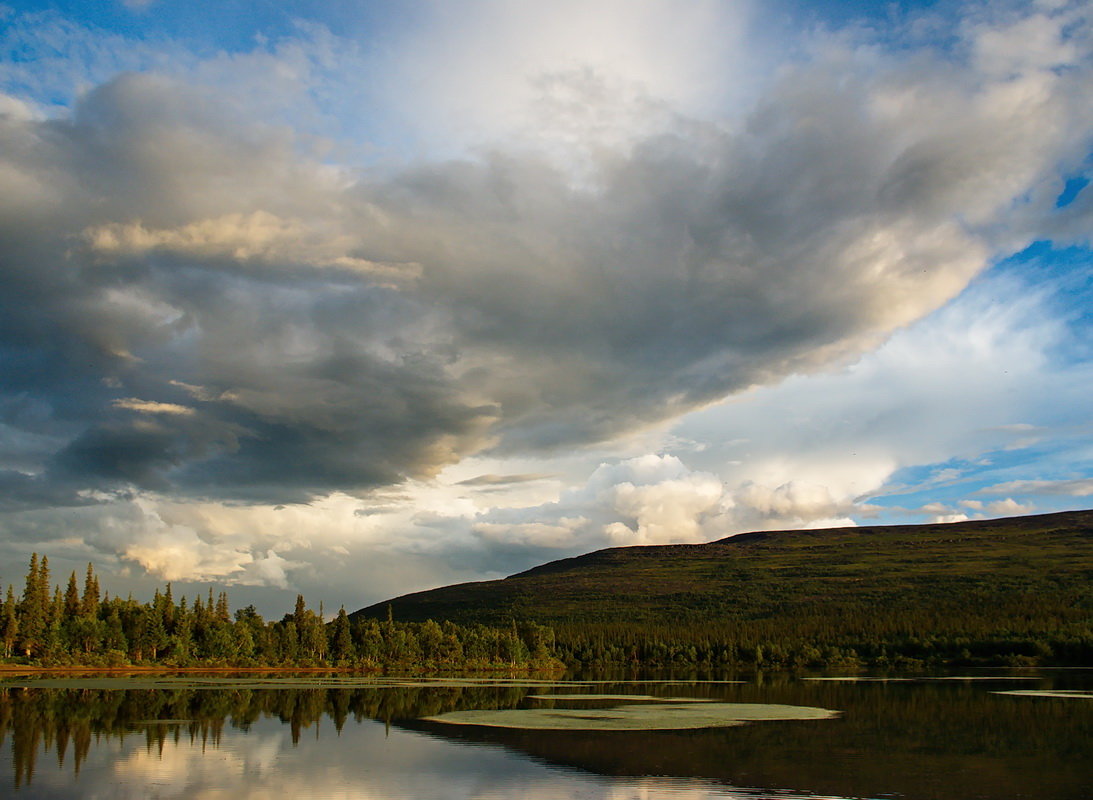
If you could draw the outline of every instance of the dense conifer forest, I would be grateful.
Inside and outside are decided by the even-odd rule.
[[[349,620],[343,607],[329,623],[298,595],[294,610],[278,620],[266,622],[252,605],[230,613],[227,592],[210,589],[206,598],[175,600],[170,583],[147,604],[102,594],[93,566],[89,564],[81,586],[73,571],[64,590],[51,584],[48,560],[33,554],[21,597],[10,583],[0,605],[0,663],[59,667],[72,666],[117,667],[155,665],[170,667],[325,667],[371,669],[404,668],[428,670],[556,667],[552,630],[533,623],[491,627],[480,625],[462,626],[451,623]]]

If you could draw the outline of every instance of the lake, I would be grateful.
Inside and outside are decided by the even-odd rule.
[[[545,800],[713,800],[717,798],[1024,798],[1074,800],[1093,797],[1093,669],[1020,671],[970,671],[953,675],[869,678],[753,674],[717,680],[620,678],[591,675],[569,680],[357,678],[338,676],[91,678],[29,677],[0,679],[0,795],[29,800],[44,798],[277,798]]]

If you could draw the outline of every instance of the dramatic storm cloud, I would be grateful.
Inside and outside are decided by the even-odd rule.
[[[9,57],[0,66],[0,360],[0,525],[6,557],[49,549],[55,559],[108,561],[157,578],[300,588],[324,579],[341,593],[370,580],[366,600],[431,583],[499,574],[545,558],[612,544],[703,541],[750,528],[852,523],[860,517],[1022,513],[1088,492],[1089,432],[1080,399],[1090,386],[1082,304],[1088,297],[1093,86],[1089,10],[1085,3],[953,7],[826,22],[788,5],[778,15],[744,4],[471,2],[460,14],[441,4],[260,12],[215,34],[192,32],[185,12],[132,2],[104,12],[0,9]]]

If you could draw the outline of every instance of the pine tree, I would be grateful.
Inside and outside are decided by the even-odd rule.
[[[193,637],[194,614],[188,609],[186,597],[182,596],[177,611],[175,628],[171,643],[173,660],[180,665],[186,665],[191,660],[194,646]]]
[[[87,568],[84,585],[83,595],[81,600],[80,611],[81,616],[90,617],[94,617],[98,615],[100,604],[100,590],[98,580],[94,572],[93,565],[89,562]]]
[[[163,609],[162,614],[165,627],[168,633],[173,633],[177,617],[178,610],[173,601],[172,586],[169,581],[166,585],[165,593],[163,599]]]
[[[70,575],[64,598],[64,613],[66,622],[73,619],[80,614],[80,596],[78,586],[77,577],[74,569]]]
[[[5,658],[10,658],[18,635],[19,624],[17,614],[17,606],[13,586],[9,583],[3,608],[3,612],[0,616],[0,643]]]
[[[343,605],[332,625],[331,645],[330,650],[331,658],[336,661],[344,661],[351,660],[354,655],[354,650],[349,621]]]
[[[38,654],[47,625],[47,604],[43,597],[43,565],[39,564],[36,551],[32,556],[25,582],[23,597],[19,607],[19,647],[27,657]],[[44,580],[48,580],[48,572],[46,571]]]
[[[40,605],[46,609],[47,619],[48,621],[51,595],[50,588],[50,573],[48,556],[43,556],[41,561],[37,587]]]
[[[300,627],[304,619],[306,612],[306,604],[302,595],[303,594],[298,594],[296,599],[294,612],[293,613],[293,620],[298,628]]]
[[[53,658],[61,654],[65,648],[64,638],[62,628],[62,622],[64,618],[64,597],[58,585],[54,590],[47,615],[47,626],[43,637],[42,652],[42,658]]]
[[[229,622],[230,618],[228,598],[227,592],[221,591],[218,596],[216,607],[216,616],[219,621],[224,622]]]

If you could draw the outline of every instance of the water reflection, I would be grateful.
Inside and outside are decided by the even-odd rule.
[[[1000,696],[992,689],[1028,687],[1030,683],[928,682],[855,684],[800,681],[784,678],[739,684],[630,684],[559,687],[558,692],[665,694],[740,702],[784,703],[842,709],[839,720],[768,722],[737,728],[664,732],[529,731],[450,726],[419,719],[452,710],[527,707],[543,689],[514,686],[437,686],[360,689],[65,689],[0,689],[0,790],[28,800],[61,797],[256,799],[275,797],[392,798],[627,800],[785,797],[1076,798],[1093,797],[1093,700]],[[1085,678],[1069,675],[1035,681],[1036,688],[1079,688]]]

